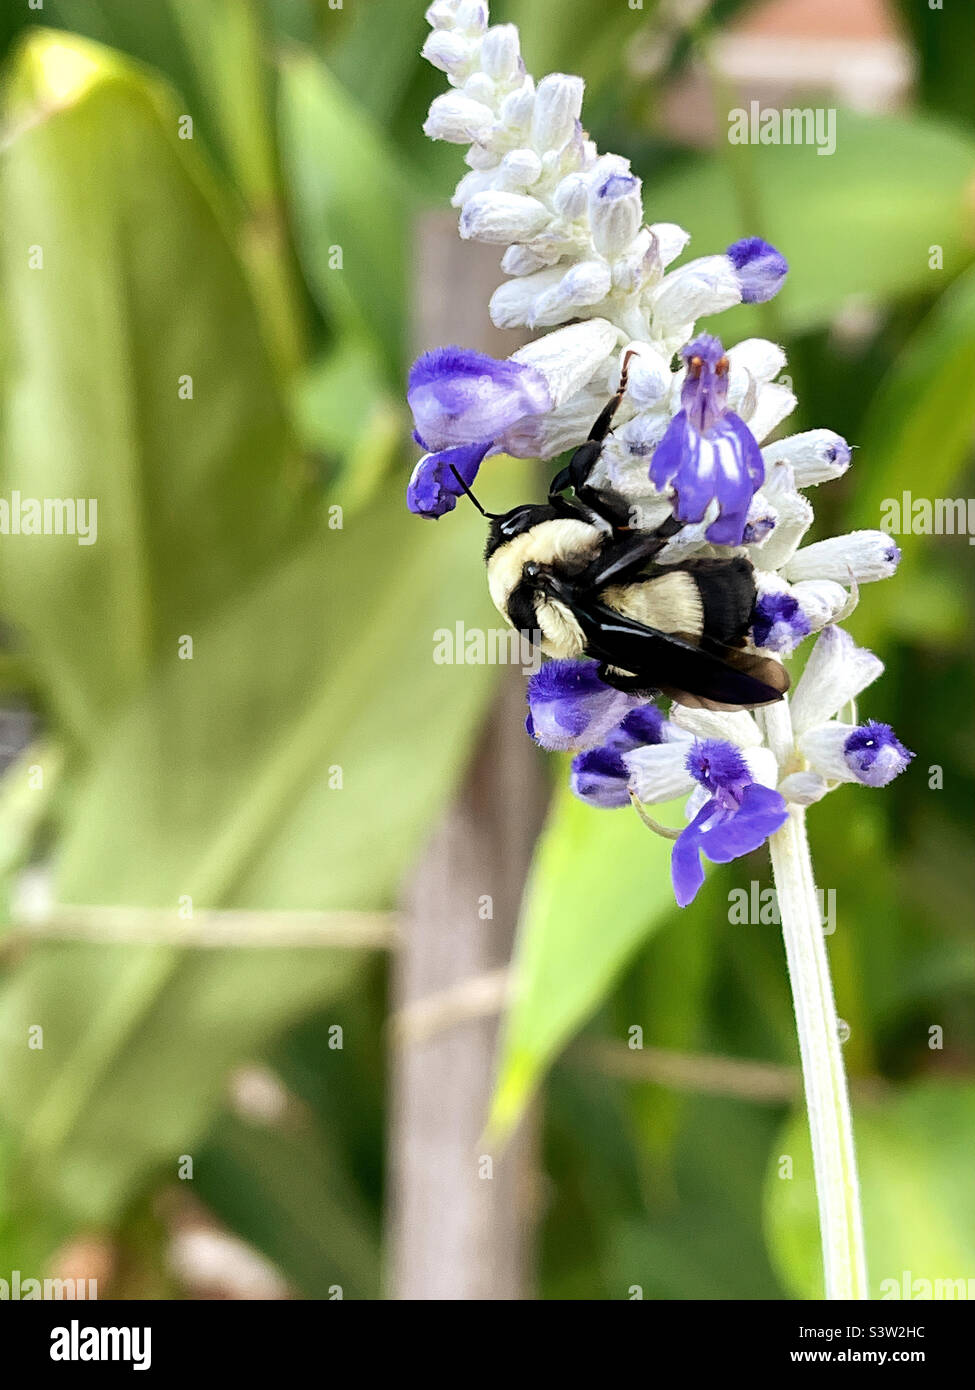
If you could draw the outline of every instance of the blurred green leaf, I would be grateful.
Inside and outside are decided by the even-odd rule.
[[[492,1129],[503,1135],[512,1129],[546,1068],[579,1024],[599,1005],[633,952],[673,907],[669,867],[669,844],[655,836],[630,811],[599,811],[580,802],[564,784],[557,793],[550,817],[540,839],[527,889],[514,961],[514,998],[505,1023],[500,1074],[491,1114]],[[663,807],[660,816],[665,822],[669,807]]]
[[[813,146],[765,145],[728,147],[730,153],[747,160],[757,205],[748,216],[761,225],[746,225],[731,159],[709,154],[674,174],[664,176],[647,190],[648,218],[678,221],[693,232],[692,254],[711,254],[741,236],[761,234],[781,249],[790,261],[790,275],[773,308],[776,321],[793,333],[827,324],[845,302],[854,297],[873,301],[936,288],[946,278],[956,275],[972,257],[969,201],[975,169],[975,140],[967,133],[924,115],[869,117],[844,110],[837,112],[836,151],[822,158]],[[759,306],[730,310],[725,333],[736,338],[761,330],[768,313]],[[929,269],[929,248],[936,243],[944,249],[944,270]]]
[[[345,1155],[318,1127],[307,1124],[274,1130],[225,1116],[209,1137],[195,1186],[204,1203],[239,1235],[265,1253],[306,1298],[329,1299],[333,1285],[341,1286],[343,1298],[378,1298],[380,1264],[378,1223],[371,1218],[345,1172]]]
[[[975,1276],[975,1193],[971,1180],[971,1156],[975,1142],[975,1086],[928,1080],[878,1102],[855,1104],[854,1115],[871,1297],[896,1297],[891,1280],[900,1291],[904,1270],[917,1280],[967,1280]],[[782,1279],[798,1298],[822,1298],[821,1258],[811,1153],[805,1115],[797,1115],[791,1120],[773,1149],[766,1189],[766,1227],[770,1253]],[[780,1155],[792,1157],[792,1178],[778,1176]]]
[[[876,528],[893,514],[884,502],[896,501],[901,530],[902,561],[894,583],[906,596],[908,621],[912,610],[911,593],[926,543],[924,535],[910,535],[911,516],[902,516],[903,493],[931,501],[949,496],[971,455],[975,438],[975,400],[970,385],[975,376],[975,269],[970,269],[945,291],[910,340],[874,396],[863,429],[855,474],[857,489],[850,517],[851,525]],[[853,626],[861,639],[901,620],[879,604],[857,613]],[[935,539],[926,544],[967,547],[967,535]],[[949,594],[945,605],[949,612],[958,604]]]
[[[0,601],[43,675],[56,718],[89,748],[102,737],[106,718],[143,683],[161,653],[174,660],[179,638],[194,631],[206,613],[252,581],[297,535],[297,505],[303,491],[290,465],[287,425],[244,276],[229,247],[211,184],[190,143],[177,141],[175,114],[158,90],[112,53],[52,31],[34,30],[13,76],[14,103],[23,123],[2,154],[0,201],[5,227],[2,272],[8,370],[4,377],[2,478],[4,489],[40,498],[92,498],[97,506],[97,543],[9,534],[0,550]],[[29,268],[30,247],[41,247],[44,268]]]
[[[339,328],[368,333],[374,352],[383,360],[393,382],[402,380],[406,347],[407,266],[409,262],[411,218],[417,199],[409,174],[347,90],[313,57],[295,50],[282,59],[280,117],[282,153],[298,247],[307,278],[322,307]]]
[[[49,742],[39,742],[29,746],[5,771],[0,782],[0,911],[6,913],[9,897],[11,875],[26,861],[48,810],[62,772],[64,759],[62,746]]]
[[[152,1170],[165,1169],[175,1180],[181,1155],[193,1156],[234,1065],[266,1047],[287,1025],[350,983],[358,964],[354,952],[223,949],[183,952],[171,947],[96,946],[62,942],[36,947],[0,992],[0,1110],[17,1137],[11,1186],[26,1201],[39,1191],[81,1224],[114,1220]],[[39,1023],[44,1029],[43,1048],[28,1048],[28,1030]]]
[[[479,552],[484,523],[468,508],[435,527],[408,514],[397,489],[335,531],[323,527],[297,555],[196,632],[192,662],[172,659],[112,736],[101,761],[79,793],[78,810],[61,849],[59,894],[68,901],[174,905],[186,893],[200,906],[361,908],[386,905],[429,823],[462,772],[464,756],[493,683],[494,667],[436,664],[434,634],[461,621],[474,628],[491,624]]]

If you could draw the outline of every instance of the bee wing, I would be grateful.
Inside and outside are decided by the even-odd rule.
[[[775,660],[736,650],[719,655],[678,635],[649,627],[623,615],[603,603],[575,595],[571,608],[584,634],[587,654],[607,665],[625,672],[632,672],[640,686],[660,690],[687,705],[735,709],[765,705],[780,700],[789,684],[788,672]]]

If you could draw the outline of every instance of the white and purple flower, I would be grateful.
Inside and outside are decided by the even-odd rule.
[[[653,455],[648,476],[659,491],[670,485],[675,492],[675,514],[680,521],[695,523],[703,521],[712,504],[717,504],[717,515],[704,534],[712,544],[741,545],[748,511],[755,493],[764,481],[764,465],[759,445],[747,425],[728,405],[729,360],[719,339],[703,333],[682,350],[687,373],[681,390],[681,407]]]

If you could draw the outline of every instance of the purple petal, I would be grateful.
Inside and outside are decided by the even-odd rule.
[[[756,603],[753,622],[752,635],[755,645],[789,655],[803,638],[811,633],[811,626],[808,618],[792,594],[771,592],[762,595]]]
[[[609,738],[610,745],[622,752],[663,742],[665,729],[667,722],[661,710],[654,704],[648,703],[630,711],[623,720],[620,726]]]
[[[531,366],[511,360],[497,360],[485,354],[457,347],[444,347],[420,356],[410,370],[407,395],[418,433],[434,450],[470,444],[486,439],[494,440],[523,417],[545,412],[553,406],[545,376]]]
[[[738,275],[743,303],[764,302],[772,298],[781,288],[788,270],[788,262],[777,249],[758,236],[737,241],[727,248],[727,254]]]
[[[755,492],[764,480],[764,464],[759,446],[747,425],[734,413],[729,411],[709,432],[702,447],[709,445],[713,448],[714,495],[719,503],[719,517],[707,528],[706,537],[714,544],[737,545],[742,543],[748,510]]]
[[[851,772],[864,784],[873,787],[883,787],[904,771],[915,755],[900,742],[889,725],[873,721],[869,721],[849,734],[844,744],[844,758]]]
[[[463,491],[450,466],[455,467],[469,487],[472,483],[483,459],[492,445],[488,442],[458,447],[427,455],[420,459],[413,472],[407,491],[407,505],[411,511],[426,518],[435,519],[454,509]]]
[[[688,771],[703,788],[715,795],[730,793],[737,801],[745,785],[751,782],[751,774],[740,750],[730,742],[718,739],[709,739],[696,741],[688,752],[685,762]]]
[[[721,417],[726,407],[729,375],[728,363],[721,340],[709,334],[701,334],[680,352],[687,369],[681,395],[681,403],[693,428],[705,434]]]
[[[700,848],[713,863],[726,863],[756,849],[786,821],[788,813],[784,799],[778,792],[754,782],[744,789],[738,810],[729,816],[701,828]]]
[[[636,703],[636,698],[607,685],[597,676],[598,662],[582,660],[559,659],[546,662],[530,679],[527,692],[530,709],[531,734],[540,745],[550,750],[561,751],[592,748],[601,743],[613,732]]]
[[[570,788],[577,797],[591,805],[604,809],[614,809],[629,805],[628,772],[618,752],[607,745],[581,753],[573,760],[570,778]]]
[[[724,816],[731,813],[720,809],[714,800],[708,802],[680,835],[674,844],[671,860],[671,873],[676,902],[681,908],[690,905],[704,881],[704,873],[700,858],[701,827],[715,816]]]

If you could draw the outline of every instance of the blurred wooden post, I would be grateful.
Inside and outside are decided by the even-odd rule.
[[[394,1033],[391,1106],[389,1295],[405,1300],[501,1300],[528,1297],[532,1292],[534,1181],[533,1121],[529,1118],[501,1156],[486,1154],[481,1139],[493,1084],[498,1018],[489,1003],[461,1021],[415,1036]],[[461,792],[428,847],[406,898],[402,942],[393,969],[392,1004],[394,1015],[416,1017],[428,1002],[479,977],[497,975],[509,961],[523,882],[545,804],[542,773],[524,734],[524,675],[505,667],[498,695]],[[420,221],[416,248],[415,339],[417,351],[456,342],[504,357],[518,345],[513,336],[493,329],[485,306],[500,278],[498,250],[459,241],[455,215],[438,213]],[[484,921],[478,911],[485,894],[492,898],[493,918]]]

